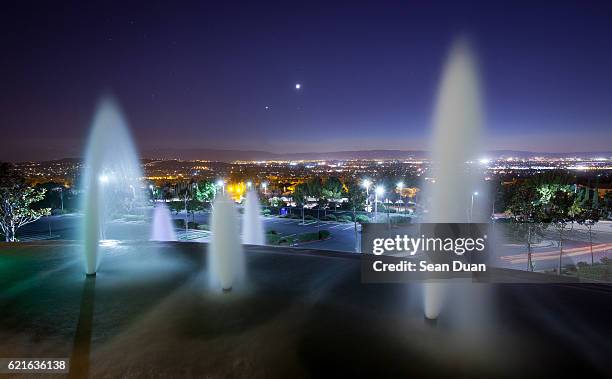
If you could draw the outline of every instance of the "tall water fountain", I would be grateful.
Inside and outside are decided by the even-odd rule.
[[[84,196],[82,207],[85,213],[82,229],[82,236],[84,243],[86,270],[87,275],[95,275],[100,262],[99,249],[100,241],[107,238],[107,225],[112,219],[127,215],[139,214],[145,198],[141,186],[142,173],[139,162],[137,153],[128,130],[128,126],[116,102],[109,98],[105,98],[98,104],[95,114],[85,156],[85,162],[82,185]]]
[[[240,238],[239,230],[238,215],[233,201],[226,194],[218,194],[214,203],[213,207],[211,228],[212,236],[209,246],[208,257],[208,271],[211,287],[216,288],[220,287],[225,291],[230,290],[244,279],[245,275],[245,260]]]
[[[484,218],[482,212],[474,211],[473,202],[473,195],[478,194],[482,197],[485,191],[481,189],[481,171],[478,164],[481,153],[481,105],[479,85],[475,58],[466,39],[459,39],[453,45],[444,70],[438,93],[433,123],[433,131],[431,143],[433,177],[436,181],[427,185],[425,189],[429,212],[423,220],[427,223],[456,223],[481,222]],[[437,319],[443,306],[450,283],[430,282],[424,284],[424,314],[429,319]]]
[[[176,233],[173,226],[172,221],[170,210],[168,208],[165,204],[157,204],[154,209],[153,214],[153,218],[151,230],[151,241],[177,241]]]
[[[242,225],[243,243],[245,244],[260,245],[265,245],[265,237],[261,213],[261,209],[258,197],[254,190],[249,190],[246,197],[244,209],[244,214],[242,220]]]

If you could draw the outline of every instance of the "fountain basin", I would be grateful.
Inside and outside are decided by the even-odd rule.
[[[590,377],[607,376],[606,358],[612,353],[612,334],[607,316],[612,310],[612,291],[609,285],[561,284],[531,284],[493,285],[492,324],[484,341],[476,342],[456,331],[451,313],[442,312],[435,325],[425,322],[416,284],[361,284],[359,255],[336,252],[256,246],[245,246],[248,281],[243,290],[224,293],[208,286],[205,244],[165,242],[121,242],[99,247],[105,259],[95,279],[95,286],[88,285],[82,270],[82,245],[68,241],[0,245],[0,357],[71,357],[77,342],[89,344],[88,371],[92,377],[179,375],[185,377],[306,377],[328,375],[383,377],[543,377],[579,368]],[[92,322],[86,342],[82,339],[83,303],[94,304],[86,315]]]

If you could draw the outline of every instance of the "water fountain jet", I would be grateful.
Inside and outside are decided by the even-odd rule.
[[[169,208],[164,204],[157,204],[153,212],[153,218],[151,234],[151,240],[156,241],[177,241],[176,234],[172,222],[171,214]]]
[[[134,214],[142,204],[144,199],[144,194],[141,190],[140,182],[142,175],[137,153],[128,130],[127,124],[116,102],[109,98],[104,98],[97,106],[86,150],[82,187],[84,194],[82,206],[84,213],[84,219],[82,227],[82,236],[84,244],[86,275],[95,275],[100,263],[99,247],[100,241],[106,239],[107,223],[119,214]]]
[[[244,213],[242,221],[243,244],[261,245],[265,245],[265,237],[259,201],[257,194],[254,190],[250,190],[247,192],[244,209]]]
[[[434,113],[433,132],[431,141],[432,169],[435,183],[428,183],[425,189],[427,195],[429,211],[423,221],[431,223],[456,223],[479,222],[485,219],[469,207],[473,193],[479,191],[484,194],[481,187],[481,173],[477,164],[471,164],[467,162],[478,162],[481,149],[481,103],[478,77],[474,55],[466,39],[462,39],[455,41],[444,69]],[[425,282],[423,287],[424,314],[427,319],[437,319],[445,302],[449,283],[445,282]]]
[[[243,280],[245,275],[245,264],[238,226],[238,216],[233,202],[226,194],[218,194],[213,206],[211,229],[212,235],[208,255],[208,271],[211,287],[219,287],[223,290],[228,291]]]

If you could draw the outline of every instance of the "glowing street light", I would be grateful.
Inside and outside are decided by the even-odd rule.
[[[362,186],[366,189],[366,205],[368,205],[369,201],[369,189],[371,185],[372,184],[370,180],[366,179],[365,178],[362,182]]]
[[[264,195],[267,195],[267,183],[265,182],[264,181],[261,185],[262,189],[263,187]]]
[[[222,192],[224,195],[225,191],[225,181],[221,179],[216,182],[217,187],[221,187],[222,188]]]
[[[374,205],[375,209],[374,211],[375,215],[374,219],[376,222],[377,218],[377,205],[379,196],[382,196],[385,192],[384,186],[380,185],[375,188],[375,203]]]
[[[246,183],[247,189],[251,189],[252,185],[252,182],[251,181],[247,181]]]
[[[301,84],[300,83],[296,83],[295,85],[295,89],[298,90],[302,89],[301,88]]]
[[[108,183],[110,179],[108,175],[104,174],[103,174],[99,176],[99,179],[100,183],[104,184]]]
[[[402,200],[402,196],[404,185],[403,181],[399,181],[396,185],[399,191],[399,195],[400,201]]]

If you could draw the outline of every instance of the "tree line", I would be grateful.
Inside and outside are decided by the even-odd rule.
[[[533,255],[533,246],[542,240],[544,233],[548,228],[552,228],[556,234],[559,247],[559,256],[557,273],[561,274],[564,249],[564,240],[567,234],[577,224],[582,225],[587,229],[591,253],[591,264],[594,264],[593,243],[593,227],[602,219],[608,216],[612,199],[609,191],[603,198],[599,194],[599,189],[580,186],[570,183],[568,177],[561,175],[538,175],[521,182],[511,185],[505,192],[506,201],[505,212],[509,215],[514,227],[513,232],[524,241],[528,252],[527,257],[527,270],[534,271]]]

